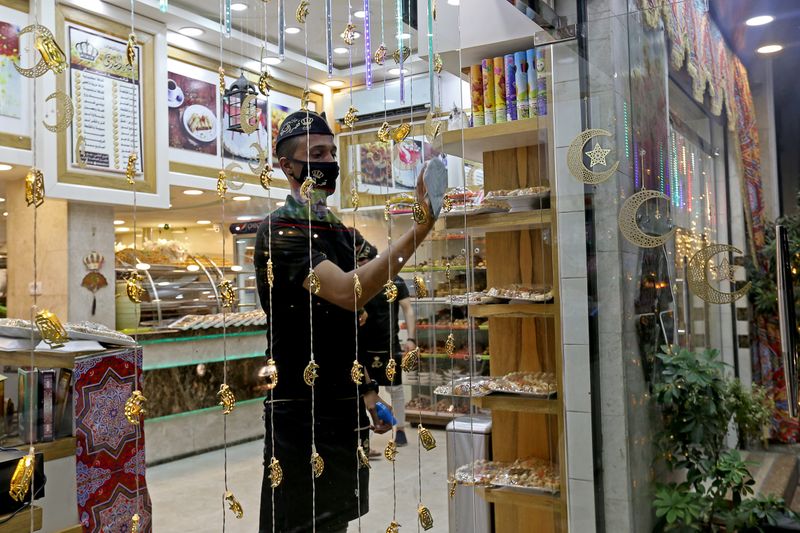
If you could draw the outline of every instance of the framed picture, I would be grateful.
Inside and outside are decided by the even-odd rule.
[[[0,5],[0,146],[29,150],[31,146],[30,131],[30,81],[18,73],[13,62],[18,62],[26,67],[30,62],[26,58],[20,59],[19,51],[25,47],[20,45],[19,30],[28,24],[28,13]],[[27,46],[33,40],[29,40],[22,43]]]

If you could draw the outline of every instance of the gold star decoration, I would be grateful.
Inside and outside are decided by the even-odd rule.
[[[591,151],[585,153],[590,159],[589,165],[591,169],[599,164],[606,166],[606,157],[611,151],[611,149],[603,149],[599,143],[596,143],[594,147]]]
[[[723,260],[718,264],[710,267],[710,269],[715,275],[717,280],[720,281],[726,279],[733,283],[735,282],[735,269],[736,265],[731,265],[727,258],[723,258]]]

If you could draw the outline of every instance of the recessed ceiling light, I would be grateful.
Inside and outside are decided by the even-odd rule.
[[[284,31],[288,34],[297,34],[301,32],[301,29],[297,27],[295,27],[289,26],[291,27],[286,27]]]
[[[244,215],[242,216],[238,216],[237,219],[239,221],[249,221],[254,220],[258,217],[249,215]]]
[[[385,99],[385,103],[389,104],[397,102],[393,99]]]
[[[197,37],[204,34],[204,30],[200,28],[194,27],[183,27],[178,30],[179,34],[189,37]]]
[[[6,164],[0,164],[0,171],[7,171],[12,169],[13,167],[12,165]]]
[[[399,75],[401,72],[400,68],[392,68],[387,72],[391,75]],[[404,75],[409,73],[408,69],[404,68],[403,67],[402,72]]]
[[[460,5],[460,0],[448,0],[447,4],[456,6]]]
[[[3,212],[3,216],[6,217],[8,216],[8,212],[6,211],[7,212]]]
[[[170,284],[170,282],[166,281],[162,281],[157,283],[158,286],[169,286]]]
[[[140,262],[135,265],[136,269],[141,270],[149,270],[151,267],[151,265],[147,263]]]
[[[278,57],[268,57],[264,59],[264,63],[268,65],[277,65],[281,63],[283,61]]]
[[[0,197],[0,203],[5,202],[6,199],[2,197]]]
[[[411,35],[408,33],[404,32],[396,35],[396,38],[403,40],[410,39]]]
[[[361,10],[360,10],[353,12],[353,16],[357,18],[365,18],[365,11]]]
[[[326,85],[333,88],[339,88],[345,86],[345,82],[341,80],[332,79],[325,82]]]
[[[200,270],[200,268],[198,265],[194,264],[189,264],[188,266],[187,264],[186,270],[191,272],[195,272]]]
[[[243,3],[232,3],[229,8],[233,11],[244,11],[248,9],[248,8],[247,4]]]
[[[114,228],[115,232],[120,233],[122,233],[130,231],[130,228],[121,226],[118,226]]]
[[[232,265],[230,268],[231,271],[235,272],[239,272],[243,270],[243,267],[239,265]]]
[[[122,225],[126,222],[125,221],[120,219],[117,219],[113,221],[113,224],[117,226]]]
[[[349,50],[348,48],[344,47],[338,47],[333,49],[334,54],[343,55],[348,54]]]
[[[770,44],[759,47],[756,51],[761,54],[770,54],[778,52],[783,50],[783,46],[778,44]]]
[[[247,201],[251,200],[251,197],[250,196],[242,195],[240,196],[235,196],[231,199],[234,201]]]
[[[747,19],[745,23],[748,26],[759,26],[771,23],[774,19],[774,17],[770,15],[760,15]]]
[[[183,191],[183,194],[191,196],[198,196],[203,194],[203,190],[192,189],[188,189]]]
[[[200,225],[207,225],[211,224],[211,221],[209,220],[197,220],[196,223]]]

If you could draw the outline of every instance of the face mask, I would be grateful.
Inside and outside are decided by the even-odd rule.
[[[292,159],[293,162],[302,164],[301,174],[294,178],[301,184],[309,175],[315,181],[317,189],[323,189],[329,197],[336,191],[336,184],[339,174],[339,166],[338,162],[310,162]],[[309,172],[309,166],[312,168]]]

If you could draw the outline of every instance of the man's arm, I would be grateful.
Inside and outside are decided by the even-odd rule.
[[[400,308],[402,309],[406,324],[406,328],[408,335],[408,340],[406,344],[406,350],[409,351],[417,347],[416,334],[416,314],[410,298],[405,298],[399,301]],[[413,341],[413,346],[410,345]]]

